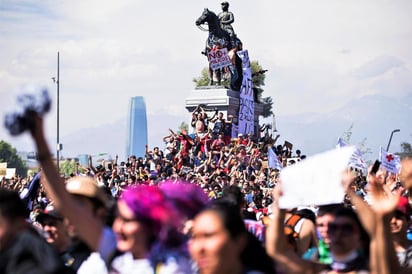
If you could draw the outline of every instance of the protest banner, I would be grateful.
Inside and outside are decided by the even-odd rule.
[[[238,133],[247,134],[254,134],[254,96],[252,78],[251,67],[248,52],[246,50],[238,52],[239,57],[242,59],[243,77],[241,89],[240,93],[239,114]]]
[[[351,146],[344,147],[317,154],[295,164],[282,169],[280,174],[282,185],[283,194],[279,201],[280,208],[294,208],[300,206],[306,206],[319,205],[343,202],[345,193],[342,184],[342,173],[347,167],[350,158],[356,148]]]

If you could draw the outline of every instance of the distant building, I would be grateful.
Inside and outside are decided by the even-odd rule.
[[[88,154],[81,154],[79,155],[78,156],[78,161],[81,166],[87,167],[88,165]]]
[[[131,97],[129,112],[129,121],[127,129],[128,131],[127,138],[126,157],[129,157],[130,155],[134,155],[143,157],[145,154],[145,147],[148,143],[147,124],[146,108],[144,98],[141,96]]]
[[[33,152],[18,151],[17,154],[22,160],[22,161],[26,163],[27,167],[30,169],[38,169],[40,166],[39,162],[37,161],[37,157],[36,152],[31,151]]]

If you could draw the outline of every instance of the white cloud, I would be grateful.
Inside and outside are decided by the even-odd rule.
[[[405,62],[403,62],[397,58],[392,56],[379,56],[355,70],[354,74],[361,79],[380,76],[393,69],[395,69],[403,66]]]

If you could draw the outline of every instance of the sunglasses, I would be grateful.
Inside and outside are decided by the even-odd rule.
[[[355,229],[353,225],[348,223],[339,224],[333,223],[329,223],[328,226],[328,234],[335,234],[339,231],[340,231],[342,236],[348,236],[354,233],[355,231]]]

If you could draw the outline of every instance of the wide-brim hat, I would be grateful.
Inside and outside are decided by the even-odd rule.
[[[109,202],[109,198],[102,188],[98,186],[97,182],[93,179],[87,176],[75,176],[67,181],[66,186],[66,190],[71,194],[83,196],[96,199],[101,202],[104,206],[108,206]]]

